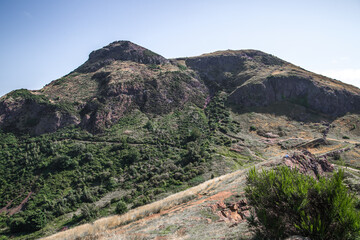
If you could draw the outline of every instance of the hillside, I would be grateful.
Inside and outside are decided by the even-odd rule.
[[[112,226],[118,228],[122,236],[143,232],[145,240],[165,236],[174,238],[187,216],[201,219],[200,225],[186,225],[182,239],[198,238],[202,232],[211,232],[217,236],[231,239],[240,232],[248,232],[245,222],[240,223],[241,228],[229,227],[227,222],[215,223],[218,219],[203,203],[204,189],[184,199],[171,195],[198,185],[206,181],[211,187],[210,199],[231,203],[242,200],[243,178],[247,167],[280,164],[283,156],[306,150],[335,164],[348,166],[355,169],[348,177],[347,184],[360,196],[359,173],[355,170],[360,168],[360,89],[333,79],[309,72],[274,56],[256,50],[222,51],[189,58],[167,59],[149,50],[128,41],[117,41],[91,53],[85,63],[67,75],[50,83],[40,90],[32,91],[22,89],[13,91],[0,98],[0,234],[11,239],[34,239],[89,222],[98,218],[120,213],[117,207],[120,203],[132,211],[140,211],[154,205],[146,205],[164,199],[173,199],[171,207],[184,202],[189,206],[201,206],[195,211],[186,208],[171,226],[162,224],[169,221],[165,213],[165,219],[150,225],[144,220],[147,227],[133,228],[131,224],[120,228],[121,221]],[[214,184],[218,176],[231,176],[229,184]],[[164,217],[160,210],[151,208],[148,212],[139,214],[136,219],[160,211],[159,216]],[[228,235],[221,235],[212,224],[222,229],[229,229]],[[115,230],[106,237],[112,239],[118,235]],[[219,197],[215,195],[225,191],[230,194]],[[202,223],[211,219],[210,225]],[[73,235],[70,240],[83,235]]]

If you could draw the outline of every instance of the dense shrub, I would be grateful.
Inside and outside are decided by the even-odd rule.
[[[128,211],[128,209],[126,203],[122,201],[119,201],[116,206],[115,213],[118,214],[122,214]]]
[[[7,225],[7,217],[4,212],[2,213],[0,213],[0,228],[5,228]]]
[[[60,170],[63,170],[76,167],[78,164],[78,163],[75,158],[71,158],[68,156],[59,156],[54,159],[54,167]]]
[[[129,150],[124,150],[123,163],[127,165],[133,164],[135,162],[139,161],[141,156],[140,155],[140,154],[138,150],[134,148],[130,148]]]
[[[23,231],[25,229],[23,229],[26,223],[24,218],[22,217],[14,217],[10,219],[8,224],[10,229],[10,231],[14,233]]]
[[[45,226],[47,222],[46,217],[44,212],[38,209],[39,210],[32,211],[29,213],[28,214],[26,221],[27,224],[26,228],[30,231],[36,231],[41,229]]]
[[[198,140],[201,136],[202,135],[200,129],[198,128],[193,128],[190,132],[188,137],[187,140],[188,142],[193,141],[194,141]]]
[[[11,232],[31,232],[36,231],[41,229],[45,226],[47,222],[46,218],[45,213],[40,210],[36,210],[34,211],[29,211],[25,214],[20,214],[16,215],[10,219],[8,224],[10,228]]]
[[[355,199],[353,195],[349,194],[348,190],[343,183],[343,171],[336,172],[331,179],[327,179],[320,177],[318,181],[308,176],[300,174],[297,170],[291,170],[286,167],[280,167],[274,170],[266,171],[259,173],[254,169],[249,172],[247,179],[248,185],[246,189],[246,195],[250,203],[253,207],[255,213],[250,219],[249,224],[257,233],[261,237],[268,239],[283,239],[292,235],[300,235],[308,237],[313,240],[320,239],[355,239],[360,233],[360,213],[355,208]]]
[[[99,215],[99,211],[94,204],[83,204],[80,209],[81,213],[81,218],[85,220],[86,221],[90,221],[94,219]]]

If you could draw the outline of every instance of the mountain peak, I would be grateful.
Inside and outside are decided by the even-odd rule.
[[[145,64],[163,64],[168,63],[168,60],[160,55],[151,51],[151,50],[145,48],[129,41],[116,41],[100,49],[94,51],[90,53],[89,58],[85,63],[76,70],[78,72],[92,72],[96,71],[102,67],[109,64],[114,61],[132,61]]]
[[[230,49],[226,50],[222,50],[203,54],[199,56],[188,58],[192,61],[209,61],[213,62],[216,58],[216,61],[225,61],[227,65],[230,61],[234,63],[249,61],[258,62],[256,63],[267,65],[281,65],[286,64],[286,61],[278,58],[270,54],[257,50],[250,49],[240,50],[233,50]]]

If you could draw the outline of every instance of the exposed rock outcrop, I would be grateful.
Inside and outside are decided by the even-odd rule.
[[[230,227],[236,226],[239,223],[247,220],[248,217],[250,217],[250,207],[248,204],[246,199],[244,199],[237,202],[229,203],[225,204],[223,201],[219,201],[219,202],[210,206],[213,212],[214,213],[218,216],[220,220],[218,221],[223,221],[227,223],[231,224]]]
[[[288,156],[284,157],[284,164],[289,167],[297,169],[300,172],[311,176],[316,177],[323,175],[324,175],[325,172],[332,172],[334,169],[333,165],[329,163],[325,156],[320,158],[318,158],[309,152],[305,150],[301,152],[294,152],[292,156]]]
[[[316,111],[335,116],[339,116],[349,112],[358,112],[360,104],[360,95],[343,89],[332,88],[331,86],[322,86],[312,79],[311,76],[307,77],[295,76],[269,76],[256,83],[246,83],[237,88],[229,97],[230,101],[244,107],[259,106],[266,106],[276,102],[287,101],[302,105]]]
[[[39,101],[34,94],[34,98],[28,97],[32,95],[28,90],[18,90],[23,92],[27,91],[27,95],[14,97],[10,95],[4,98],[0,102],[0,125],[3,130],[21,133],[28,133],[32,135],[39,135],[44,133],[53,132],[60,128],[73,124],[78,124],[79,122],[78,118],[74,115],[61,108],[46,101]]]
[[[221,90],[229,93],[228,99],[230,104],[235,104],[244,109],[249,107],[266,106],[279,102],[286,101],[304,106],[318,112],[334,116],[341,116],[348,112],[360,112],[360,90],[357,88],[326,77],[309,72],[273,56],[256,50],[245,50],[237,51],[227,50],[186,59],[186,64],[198,73],[212,91],[216,91]]]
[[[74,71],[83,73],[88,72],[94,72],[103,67],[110,64],[111,62],[120,60],[121,61],[132,61],[145,64],[161,64],[170,63],[167,59],[145,48],[133,43],[129,41],[116,41],[98,50],[94,51],[90,53],[89,58],[84,64]]]
[[[105,128],[110,126],[115,123],[127,112],[134,109],[137,109],[145,113],[156,114],[165,114],[175,109],[183,106],[189,102],[202,107],[208,94],[206,86],[197,79],[185,72],[181,73],[177,72],[168,72],[156,78],[147,79],[145,76],[142,81],[136,81],[108,83],[103,85],[100,95],[87,103],[81,112],[82,118],[81,126],[93,132],[98,132]],[[112,81],[110,76],[109,82]]]
[[[227,51],[221,51],[202,55],[198,57],[186,58],[186,65],[198,72],[202,79],[206,82],[210,89],[214,91],[219,90],[224,90],[230,92],[245,82],[260,73],[254,70],[260,66],[263,68],[268,68],[274,66],[281,66],[287,63],[286,62],[278,58],[260,51],[254,50],[245,50],[233,51],[229,50]]]

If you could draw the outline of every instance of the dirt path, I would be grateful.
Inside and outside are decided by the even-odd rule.
[[[356,144],[360,144],[360,143],[359,141],[355,141],[347,139],[341,139],[327,138],[327,140],[335,141],[339,142],[348,143]]]
[[[360,173],[360,170],[358,169],[356,169],[351,167],[338,165],[336,164],[332,164],[335,166],[342,169],[347,170],[353,171],[359,173]]]

